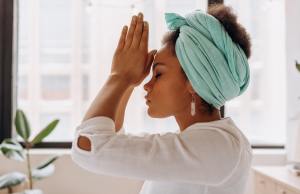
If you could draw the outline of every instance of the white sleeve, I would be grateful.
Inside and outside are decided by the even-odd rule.
[[[240,145],[237,139],[221,130],[202,129],[196,130],[187,130],[180,133],[150,134],[143,136],[128,135],[120,133],[115,133],[115,126],[114,122],[110,117],[99,116],[87,120],[77,127],[74,140],[72,146],[72,157],[73,161],[83,168],[92,172],[107,175],[131,178],[142,180],[182,182],[198,184],[216,185],[220,183],[229,176],[235,168],[240,157]],[[91,142],[91,151],[87,151],[80,149],[77,145],[77,140],[79,135],[88,137]]]

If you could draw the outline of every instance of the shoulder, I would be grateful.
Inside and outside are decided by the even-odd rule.
[[[235,155],[237,154],[239,155],[242,150],[248,150],[252,148],[248,140],[243,133],[237,126],[234,122],[230,117],[226,117],[221,120],[211,122],[201,123],[197,123],[183,131],[180,136],[184,139],[186,143],[198,148],[200,146],[212,146],[218,150],[222,150]]]

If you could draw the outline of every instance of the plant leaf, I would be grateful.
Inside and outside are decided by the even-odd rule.
[[[26,117],[26,116],[22,110],[18,109],[16,113],[15,120],[15,124],[16,130],[19,136],[20,135],[26,142],[30,136],[31,131],[30,126]]]
[[[0,177],[0,189],[1,189],[17,185],[21,183],[26,180],[26,175],[22,173],[18,172],[13,172],[5,174],[1,176]]]
[[[58,119],[57,119],[53,121],[49,124],[41,131],[37,134],[31,142],[32,145],[39,143],[52,132],[55,128],[59,121]]]
[[[49,176],[53,174],[55,169],[54,165],[52,164],[50,164],[45,167],[41,169],[39,169],[37,168],[32,170],[32,178],[36,180],[39,180]]]
[[[23,150],[23,147],[22,146],[19,142],[14,139],[10,138],[5,138],[7,139],[4,139],[0,145],[0,148],[5,147],[10,148],[8,149],[20,150],[18,151]]]
[[[53,163],[52,165],[53,162],[59,158],[59,155],[55,155],[57,156],[54,156],[50,158],[40,165],[39,166],[32,170],[33,178],[37,180],[39,180],[46,177],[51,176],[49,175],[53,174],[55,168]]]
[[[21,144],[19,144],[16,140],[12,139],[4,139],[2,143],[0,145],[0,149],[4,156],[5,156],[10,159],[13,159],[19,161],[24,161],[25,157],[24,150]]]
[[[300,73],[300,65],[296,60],[296,68]]]
[[[53,162],[59,158],[59,155],[55,155],[57,156],[54,156],[50,158],[46,161],[37,167],[35,168],[38,169],[42,169],[53,163]]]

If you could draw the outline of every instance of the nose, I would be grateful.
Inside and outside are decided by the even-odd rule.
[[[143,86],[144,90],[148,92],[149,94],[151,87],[150,83],[151,85],[151,80],[149,81]]]

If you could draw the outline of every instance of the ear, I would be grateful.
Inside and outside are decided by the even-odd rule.
[[[187,78],[186,85],[187,89],[191,94],[195,94],[196,93],[191,84],[189,80]]]

